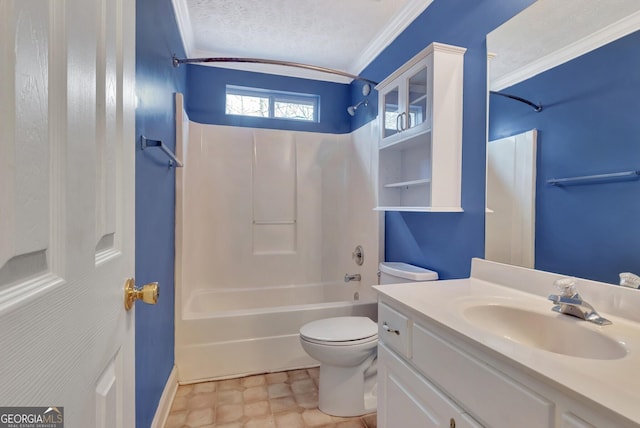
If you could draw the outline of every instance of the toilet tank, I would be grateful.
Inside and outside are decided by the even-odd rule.
[[[427,269],[401,262],[382,262],[379,264],[380,278],[379,284],[389,284],[438,280],[438,273]]]

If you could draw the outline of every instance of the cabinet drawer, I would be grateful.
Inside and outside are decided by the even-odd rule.
[[[378,307],[378,336],[379,340],[402,355],[407,358],[411,358],[411,320],[407,317],[381,302]]]
[[[380,428],[426,428],[449,427],[453,421],[457,428],[481,428],[481,426],[453,402],[440,390],[417,373],[405,362],[398,357],[383,344],[379,348],[379,392],[378,423]]]
[[[452,345],[427,328],[413,324],[413,363],[424,374],[447,391],[461,403],[482,423],[495,428],[530,427],[544,427],[553,426],[555,407],[554,403],[547,400],[510,378]],[[442,370],[446,367],[456,368],[453,370]]]

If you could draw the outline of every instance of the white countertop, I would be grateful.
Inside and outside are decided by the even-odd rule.
[[[519,290],[507,284],[499,284],[472,277],[467,279],[384,285],[374,287],[381,295],[381,299],[398,302],[413,311],[426,322],[434,322],[446,328],[469,343],[493,351],[517,367],[525,367],[527,373],[593,401],[640,425],[640,322],[601,311],[597,304],[589,300],[581,291],[579,282],[578,289],[585,301],[590,302],[602,316],[612,321],[612,325],[603,326],[551,311],[553,304],[545,296],[555,292],[549,279],[559,276],[529,269],[528,287],[536,287],[535,282],[539,282],[536,294]],[[579,323],[576,327],[593,330],[616,341],[627,349],[626,355],[616,359],[589,359],[550,352],[520,343],[475,325],[465,317],[464,312],[467,307],[484,304],[496,304],[519,308],[553,317],[560,317],[562,322]],[[640,290],[627,290],[620,287],[603,287],[609,293],[620,293],[633,299],[640,298]],[[484,269],[511,269],[507,266],[474,259],[474,263],[481,263]],[[606,301],[615,301],[618,306],[623,299],[619,296],[604,296]],[[524,268],[515,268],[519,273]],[[640,313],[640,306],[635,307]]]

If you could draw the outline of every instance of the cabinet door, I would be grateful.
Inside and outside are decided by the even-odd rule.
[[[407,83],[406,87],[407,93],[407,128],[412,128],[420,126],[429,127],[429,106],[428,99],[430,95],[428,74],[428,68],[424,63],[420,63],[407,72]]]
[[[379,375],[378,379],[379,387],[378,424],[380,428],[446,428],[452,426],[457,428],[480,427],[469,415],[465,413],[437,388],[412,369],[384,345],[379,345]]]
[[[384,139],[399,133],[403,125],[399,122],[402,120],[401,113],[401,108],[400,89],[399,85],[393,85],[381,95],[381,102],[383,118],[384,118],[382,130],[382,138]]]

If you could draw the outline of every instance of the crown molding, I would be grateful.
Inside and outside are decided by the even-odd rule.
[[[187,57],[191,57],[195,49],[195,45],[193,33],[193,29],[191,23],[186,0],[172,0],[172,3],[184,51]]]
[[[491,84],[491,90],[498,91],[521,82],[603,46],[640,29],[640,12],[636,12],[612,24],[562,48],[542,57],[535,61],[529,64],[492,81]]]
[[[433,53],[443,52],[451,54],[462,55],[466,52],[467,48],[460,47],[437,42],[433,42],[416,54],[387,77],[375,87],[376,90],[380,90],[395,80],[404,73],[423,60],[429,55]]]
[[[388,25],[384,27],[356,60],[348,68],[348,73],[359,75],[362,70],[366,67],[388,46],[425,10],[434,0],[410,0],[406,6],[398,13],[394,16]]]

